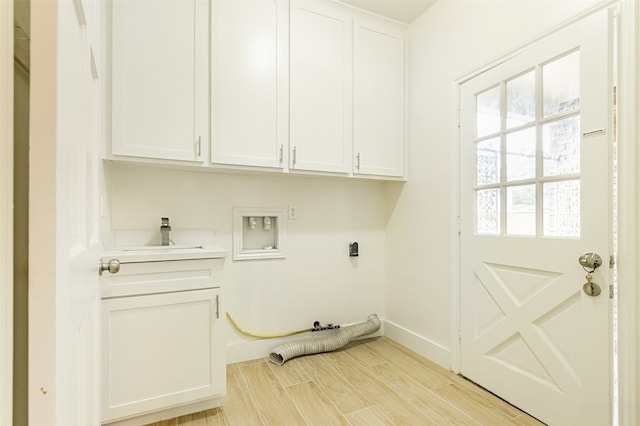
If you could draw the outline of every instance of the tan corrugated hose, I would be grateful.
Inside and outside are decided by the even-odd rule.
[[[282,365],[288,360],[298,356],[334,351],[342,347],[354,339],[358,337],[374,333],[379,329],[381,324],[377,314],[373,314],[368,317],[366,322],[350,325],[334,330],[330,330],[314,333],[313,337],[306,338],[283,344],[273,349],[270,354],[270,358],[272,362],[278,365]]]

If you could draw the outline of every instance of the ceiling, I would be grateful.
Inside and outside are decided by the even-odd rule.
[[[404,23],[410,23],[436,2],[438,0],[341,0],[341,1],[368,11],[379,14]],[[30,0],[15,0],[15,13],[14,17],[15,27],[15,56],[23,66],[27,69],[29,68],[29,45],[30,31],[29,18]]]
[[[344,2],[363,9],[391,18],[401,22],[410,23],[438,0],[341,0]]]

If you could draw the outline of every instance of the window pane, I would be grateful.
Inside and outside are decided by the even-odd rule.
[[[545,117],[567,111],[577,110],[580,105],[580,52],[575,52],[543,66],[543,92],[544,114]]]
[[[507,196],[507,216],[506,221],[507,225],[507,234],[512,235],[536,235],[536,204],[535,185],[527,185],[521,186],[507,187],[506,198]]]
[[[495,138],[489,140],[477,143],[476,149],[477,173],[477,184],[480,185],[498,183],[500,179],[500,138]]]
[[[477,137],[481,137],[490,134],[500,132],[500,90],[499,85],[477,95],[476,123]]]
[[[580,172],[580,117],[576,116],[555,122],[543,125],[543,172],[544,176],[555,176]]]
[[[544,213],[543,211],[544,233],[545,236],[570,237],[580,237],[580,180],[569,180],[559,182],[545,183],[543,186],[543,199]]]
[[[476,214],[477,214],[476,226],[478,234],[500,234],[500,189],[488,189],[486,190],[478,190],[476,194],[477,198]]]
[[[536,174],[536,135],[535,128],[533,127],[527,129],[515,132],[507,135],[506,144],[506,176],[508,181],[512,181],[526,179],[535,178]]]
[[[535,120],[535,71],[530,72],[510,81],[506,85],[506,127],[511,128],[525,124]]]

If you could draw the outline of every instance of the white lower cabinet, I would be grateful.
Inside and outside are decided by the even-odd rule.
[[[226,390],[226,361],[220,327],[220,288],[196,288],[203,283],[203,277],[208,275],[213,283],[214,268],[201,268],[204,264],[213,260],[129,263],[121,265],[120,273],[108,276],[104,279],[111,281],[108,286],[136,285],[145,280],[141,287],[149,293],[111,297],[102,299],[102,424],[143,424],[220,406]],[[153,294],[151,282],[146,277],[156,278],[160,289],[170,283],[175,284],[173,291]],[[174,266],[180,274],[170,273]]]

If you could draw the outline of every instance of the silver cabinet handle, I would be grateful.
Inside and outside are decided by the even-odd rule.
[[[108,271],[110,274],[114,274],[119,272],[120,268],[120,261],[117,259],[111,259],[107,262],[106,262],[102,260],[99,262],[99,274],[101,277],[104,271]]]

